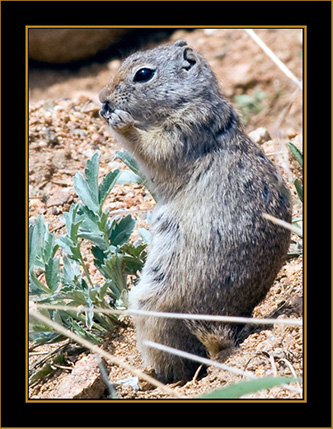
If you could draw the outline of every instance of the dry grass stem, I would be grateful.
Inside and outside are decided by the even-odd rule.
[[[102,377],[107,387],[109,394],[112,398],[117,398],[116,390],[115,389],[113,385],[110,381],[106,370],[101,358],[100,355],[96,354],[94,355],[99,367],[101,374]]]
[[[302,89],[302,82],[298,80],[298,79],[288,68],[276,55],[262,40],[252,29],[244,29],[268,56],[285,74],[288,77],[301,89]]]
[[[302,237],[302,232],[301,228],[300,228],[282,220],[275,217],[266,213],[263,213],[262,216],[266,219],[274,223],[287,229],[301,237]]]
[[[110,216],[123,216],[131,214],[135,214],[146,213],[152,210],[152,208],[147,208],[145,209],[124,209],[114,210],[109,213]]]
[[[163,392],[170,395],[176,397],[180,397],[177,393],[155,379],[141,371],[136,369],[130,365],[118,358],[110,354],[93,344],[72,332],[66,329],[62,326],[46,317],[34,310],[30,310],[30,315],[46,324],[58,332],[65,336],[86,347],[95,353],[112,363],[123,368],[139,378],[144,380],[148,382],[158,388]]]
[[[288,114],[291,108],[297,97],[300,90],[300,88],[297,88],[291,96],[289,101],[285,108],[282,111],[276,121],[273,127],[272,131],[272,135],[275,136],[277,135],[280,129],[281,125]]]
[[[282,358],[278,360],[283,362],[287,365],[290,370],[293,377],[297,378],[296,372],[292,365],[287,359],[283,358]],[[302,391],[302,390],[299,382],[297,382],[297,388],[298,388],[301,393]],[[285,386],[284,384],[283,387]]]
[[[261,325],[272,325],[277,324],[291,326],[302,326],[302,320],[294,319],[272,319],[237,317],[213,315],[202,315],[179,313],[158,312],[139,310],[122,310],[98,308],[93,308],[81,306],[73,306],[45,304],[36,304],[37,309],[38,308],[83,312],[84,311],[97,313],[116,314],[126,316],[135,314],[145,316],[177,319],[196,320],[203,320],[219,322],[235,323]]]
[[[270,353],[269,356],[270,362],[271,364],[274,377],[276,377],[278,375],[277,368],[276,366],[274,357],[272,353]]]
[[[205,358],[186,352],[173,348],[157,343],[147,340],[142,342],[147,346],[179,356],[183,358],[192,360],[200,363],[206,365],[213,366],[220,369],[239,375],[253,379],[258,378],[254,374],[244,371],[240,369],[236,368]]]
[[[258,377],[252,373],[227,365],[205,358],[186,352],[176,349],[157,343],[150,341],[142,341],[146,346],[154,348],[163,351],[188,359],[198,362],[205,365],[213,366],[220,369],[227,371],[231,373],[252,379],[257,379]],[[284,384],[282,386],[284,389],[299,393],[302,393],[299,383],[297,383],[298,387],[297,388]],[[274,363],[273,364],[273,368],[274,376],[277,376],[277,371]],[[295,371],[292,371],[294,377],[297,378]]]

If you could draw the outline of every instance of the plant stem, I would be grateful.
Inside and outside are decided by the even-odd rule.
[[[79,260],[83,268],[85,274],[90,285],[91,286],[93,287],[94,286],[89,274],[88,270],[83,259],[81,252],[80,253]]]

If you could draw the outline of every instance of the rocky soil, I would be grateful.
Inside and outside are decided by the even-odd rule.
[[[99,108],[98,93],[121,63],[121,56],[71,68],[32,67],[29,72],[29,217],[44,215],[52,230],[60,232],[63,225],[61,217],[77,199],[73,186],[73,176],[84,169],[87,160],[96,151],[101,153],[100,178],[113,169],[126,167],[114,157],[114,153],[121,148],[110,136],[98,114]],[[184,39],[207,58],[221,83],[222,91],[236,105],[247,122],[246,127],[260,143],[265,151],[279,166],[289,186],[294,203],[294,216],[302,215],[302,208],[292,183],[297,176],[302,182],[302,171],[289,153],[285,142],[290,141],[302,149],[302,91],[295,92],[296,86],[266,55],[243,30],[229,29],[209,30],[197,29],[192,31],[177,30],[163,42]],[[29,356],[29,369],[34,372],[42,359],[62,347],[66,359],[52,375],[30,389],[30,399],[62,398],[105,399],[108,393],[100,372],[99,361],[88,351],[67,341],[33,348]],[[303,377],[303,333],[301,327],[286,327],[278,324],[252,332],[224,363],[259,376],[270,375],[295,375]],[[303,318],[303,275],[302,256],[287,260],[266,298],[254,311],[254,317]],[[265,29],[255,31],[295,75],[302,80],[302,32],[297,29]],[[125,399],[154,399],[171,397],[145,382],[132,380],[133,375],[119,367],[103,362],[117,397]],[[145,368],[137,351],[133,326],[130,319],[125,319],[106,339],[102,348],[138,369],[151,373],[150,368]],[[154,208],[153,199],[143,187],[130,185],[116,185],[104,205],[114,211],[136,210],[135,217],[141,222],[141,213]],[[193,398],[219,387],[241,381],[243,377],[221,370],[210,368],[206,376],[192,380],[184,385],[169,385],[181,397]],[[253,398],[279,398],[302,399],[302,385],[293,384],[290,388],[277,387],[247,396]],[[239,106],[237,96],[250,95],[253,105]],[[86,264],[96,282],[99,276],[88,256]],[[150,40],[137,41],[139,45],[154,46],[154,33]],[[138,47],[132,45],[124,55]],[[254,131],[264,126],[267,132]]]

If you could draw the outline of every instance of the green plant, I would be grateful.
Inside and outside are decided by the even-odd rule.
[[[229,386],[219,389],[214,390],[214,391],[204,395],[200,398],[213,399],[232,399],[239,398],[244,395],[257,392],[264,389],[268,389],[285,384],[300,382],[301,380],[300,378],[290,377],[265,377],[233,384]]]
[[[48,355],[46,359],[42,359],[41,364],[38,363],[34,369],[29,377],[29,386],[33,386],[46,377],[52,375],[56,370],[58,365],[62,365],[65,361],[65,356],[60,350],[57,354],[49,356]]]
[[[125,151],[116,151],[115,157],[121,160],[130,170],[122,171],[117,183],[127,184],[131,183],[132,184],[138,184],[146,187],[154,199],[157,202],[157,197],[149,186],[149,182],[148,182],[146,177],[142,174],[140,170],[136,160],[134,158],[129,152]]]
[[[302,240],[291,240],[291,243],[288,255],[288,258],[297,257],[303,253],[303,247]],[[288,141],[288,146],[293,156],[300,166],[303,169],[303,155],[301,151],[292,143]],[[294,181],[294,185],[299,199],[302,204],[303,202],[303,186],[297,177]],[[303,216],[297,216],[292,219],[292,223],[298,226],[298,223],[303,221]],[[301,232],[303,230],[299,227]]]
[[[289,142],[288,143],[289,148],[295,159],[297,161],[301,168],[303,168],[303,154],[293,143]],[[296,191],[301,202],[303,203],[303,187],[300,181],[296,178],[294,181],[294,185],[296,189]]]
[[[128,285],[136,282],[146,257],[146,243],[141,240],[131,244],[129,240],[137,221],[129,215],[124,218],[110,218],[108,209],[103,211],[103,204],[120,175],[120,171],[116,170],[108,173],[99,186],[98,182],[99,160],[100,155],[96,153],[87,163],[84,176],[78,172],[74,178],[74,188],[82,203],[73,204],[68,212],[63,214],[66,232],[55,239],[55,234],[50,232],[48,223],[45,223],[43,216],[39,216],[29,224],[29,293],[32,301],[39,303],[67,306],[82,306],[92,308],[126,308],[127,304]],[[111,330],[117,320],[117,316],[90,311],[81,312],[42,309],[41,312],[48,317],[94,343],[101,342],[103,334]],[[64,337],[31,317],[29,329],[29,338],[36,343],[57,342]],[[103,284],[94,284],[88,269],[82,247],[83,242],[90,246],[94,264],[103,276]]]
[[[262,109],[262,101],[266,98],[266,93],[256,88],[251,95],[247,94],[235,95],[234,99],[240,110],[242,118],[243,124],[247,125],[249,121],[251,115],[259,113]]]

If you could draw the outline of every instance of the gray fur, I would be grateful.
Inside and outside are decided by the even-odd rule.
[[[286,189],[276,168],[257,145],[246,136],[235,109],[220,93],[217,80],[206,60],[184,43],[181,41],[144,52],[137,52],[126,59],[115,76],[101,92],[100,99],[103,104],[101,115],[108,121],[111,130],[125,148],[135,155],[158,197],[151,227],[152,240],[139,284],[130,293],[131,308],[157,311],[240,316],[250,316],[254,307],[264,298],[285,259],[290,237],[288,231],[264,219],[261,213],[267,213],[289,222],[291,218],[291,207]],[[213,322],[194,322],[135,316],[138,346],[146,363],[154,367],[159,378],[166,382],[193,377],[197,364],[144,346],[142,342],[146,339],[200,355],[223,359],[232,349],[240,326]],[[146,82],[133,82],[136,72],[143,67],[154,70],[154,76]]]

